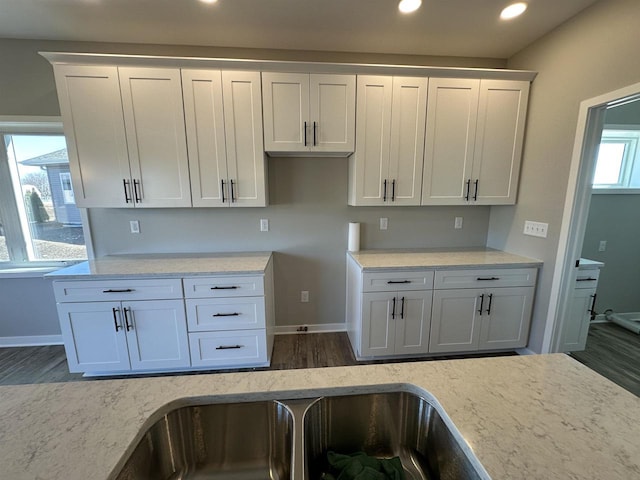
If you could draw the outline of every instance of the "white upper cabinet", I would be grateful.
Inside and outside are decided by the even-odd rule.
[[[430,80],[427,119],[422,198],[422,205],[454,205],[467,204],[490,205],[515,203],[530,82],[516,81],[438,78]]]
[[[260,72],[205,70],[182,70],[185,119],[189,152],[189,160],[193,205],[204,207],[239,206],[266,206],[266,166],[263,146],[260,83]]]
[[[137,207],[182,207],[191,206],[189,175],[180,73],[179,69],[160,68],[119,67],[119,74],[125,123],[132,177],[134,202]]]
[[[107,66],[81,66],[64,64],[55,66],[54,70],[61,113],[63,121],[76,204],[80,207],[103,207],[110,208],[132,206],[126,201],[130,196],[131,177],[121,102],[117,67]]]
[[[308,154],[319,153],[341,155],[345,156],[354,151],[356,82],[354,75],[334,75],[262,72],[263,92],[264,135],[265,149],[269,153]]]
[[[358,76],[356,150],[349,160],[349,205],[419,205],[422,179],[426,107],[428,79],[424,78],[377,76]]]

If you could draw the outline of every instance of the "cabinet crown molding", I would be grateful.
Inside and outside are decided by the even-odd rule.
[[[532,81],[538,72],[524,70],[424,66],[414,65],[369,64],[351,63],[310,62],[220,58],[157,56],[62,52],[38,52],[52,64],[71,64],[163,67],[252,70],[298,73],[319,73],[385,75],[427,77],[498,79]]]

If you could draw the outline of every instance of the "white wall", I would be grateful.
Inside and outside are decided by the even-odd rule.
[[[508,60],[508,68],[534,70],[539,72],[532,86],[518,201],[516,207],[492,207],[487,245],[544,260],[535,303],[529,348],[541,352],[565,197],[567,192],[568,176],[580,102],[640,81],[640,63],[637,56],[640,34],[638,23],[640,16],[640,3],[636,0],[601,0]],[[522,232],[525,219],[550,223],[548,239],[523,236]]]

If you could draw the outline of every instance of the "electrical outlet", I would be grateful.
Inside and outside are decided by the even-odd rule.
[[[263,232],[268,232],[269,230],[269,220],[267,219],[260,219],[260,231]]]
[[[379,229],[382,230],[387,230],[388,226],[388,218],[380,218],[379,221]]]
[[[607,241],[605,240],[603,240],[599,242],[599,246],[598,251],[601,252],[605,252],[606,250],[607,245]]]
[[[526,235],[538,237],[545,238],[547,237],[548,227],[548,223],[537,222],[531,221],[525,221],[524,232],[522,232]]]
[[[140,232],[140,230],[139,221],[135,220],[131,220],[133,221],[130,221],[130,232],[133,234],[139,234]]]
[[[455,229],[462,229],[463,223],[463,217],[455,217],[454,226]]]
[[[309,291],[301,291],[301,300],[299,300],[303,303],[308,303],[309,301]]]
[[[308,330],[308,326],[301,326],[297,328],[297,331],[300,332],[307,332]]]

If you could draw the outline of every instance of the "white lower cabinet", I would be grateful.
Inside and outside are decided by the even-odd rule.
[[[184,306],[183,300],[145,300],[147,301],[62,303],[57,306],[69,365],[70,372],[100,372],[136,370],[156,370],[188,367],[190,363]]]
[[[559,343],[559,351],[563,352],[580,351],[585,349],[592,315],[594,311],[597,286],[600,272],[599,268],[583,270],[579,268],[576,277],[574,284],[574,288],[570,299],[569,310],[562,324],[562,328]]]

